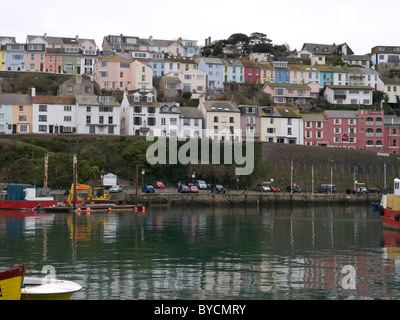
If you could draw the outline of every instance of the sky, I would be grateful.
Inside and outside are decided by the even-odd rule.
[[[181,38],[191,40],[197,40],[199,45],[203,47],[205,38],[211,37],[211,41],[226,39],[234,33],[241,33],[249,36],[255,32],[265,33],[273,44],[286,44],[292,50],[301,50],[304,43],[334,44],[347,43],[356,55],[370,53],[373,46],[400,46],[400,41],[397,37],[400,4],[399,0],[337,0],[328,2],[319,0],[287,0],[283,1],[259,0],[238,1],[234,0],[203,0],[199,1],[185,0],[153,0],[148,2],[133,0],[105,1],[101,0],[72,0],[64,1],[20,0],[16,6],[12,0],[2,4],[0,24],[0,36],[14,36],[19,43],[26,43],[26,35],[43,35],[75,38],[76,34],[81,38],[94,39],[100,50],[104,36],[121,34],[146,38],[151,36],[155,39],[174,40]]]

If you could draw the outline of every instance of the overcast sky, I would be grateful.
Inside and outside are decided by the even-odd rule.
[[[284,1],[256,0],[243,1],[231,0],[175,0],[171,1],[165,0],[140,1],[132,0],[106,1],[101,0],[35,1],[22,0],[17,2],[9,1],[2,4],[0,23],[0,36],[14,36],[18,42],[25,43],[27,35],[47,35],[52,36],[90,38],[95,40],[97,45],[101,48],[103,37],[110,34],[121,34],[143,38],[151,36],[155,39],[175,40],[180,37],[192,40],[198,40],[198,45],[203,46],[205,38],[211,37],[212,41],[226,38],[235,33],[242,33],[249,36],[254,32],[265,33],[273,44],[287,44],[290,48],[300,50],[305,42],[329,44],[346,42],[356,54],[370,53],[371,48],[378,45],[389,46],[400,46],[400,40],[397,35],[400,12],[400,2],[396,0],[337,0],[333,1],[309,0],[288,0]]]

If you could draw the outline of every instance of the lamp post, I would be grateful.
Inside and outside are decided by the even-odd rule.
[[[192,175],[192,182],[194,183],[195,176],[195,172],[193,172]]]
[[[144,181],[145,169],[142,169],[141,173],[142,175],[142,185],[144,185]]]

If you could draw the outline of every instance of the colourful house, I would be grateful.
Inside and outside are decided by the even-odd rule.
[[[261,69],[257,62],[249,60],[241,59],[241,61],[244,67],[244,82],[247,83],[261,83],[261,74],[260,76]]]
[[[223,59],[222,61],[224,66],[223,67],[223,75],[224,83],[230,82],[243,83],[244,81],[244,67],[241,63],[239,59],[236,58],[232,59],[234,58],[230,59]]]
[[[24,94],[0,94],[0,105],[1,109],[0,114],[0,130],[3,129],[3,131],[0,131],[9,134],[27,134],[32,133],[32,105],[31,96]]]
[[[61,48],[48,48],[47,50],[46,48],[45,59],[45,72],[50,73],[58,74],[62,74],[63,72],[63,56],[64,50]]]

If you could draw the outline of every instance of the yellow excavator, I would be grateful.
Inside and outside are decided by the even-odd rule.
[[[100,187],[94,188],[88,185],[81,184],[77,184],[76,187],[77,194],[79,190],[86,190],[88,193],[86,201],[91,202],[105,202],[110,200],[109,194],[105,192],[105,188]],[[73,202],[74,196],[74,184],[72,184],[70,192],[67,200],[69,205]]]

